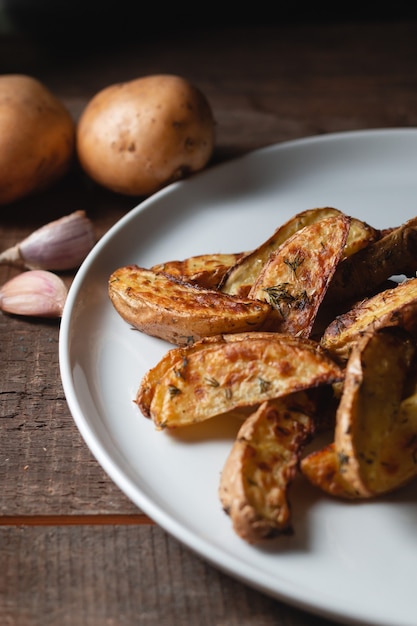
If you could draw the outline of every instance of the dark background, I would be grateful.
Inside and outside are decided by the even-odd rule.
[[[380,2],[313,3],[303,6],[301,2],[251,2],[247,3],[239,2],[180,2],[157,3],[126,0],[70,0],[0,0],[0,6],[9,24],[47,49],[61,54],[74,53],[78,49],[99,45],[111,46],[122,43],[128,38],[143,39],[162,37],[166,33],[180,30],[185,33],[214,26],[218,27],[220,22],[224,24],[265,24],[291,22],[303,22],[385,20],[405,20],[417,17],[417,9],[412,2],[397,2],[384,4]]]

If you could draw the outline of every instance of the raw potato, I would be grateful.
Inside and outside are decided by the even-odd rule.
[[[183,178],[205,167],[212,155],[215,139],[215,124],[211,108],[204,94],[184,78],[172,75],[154,75],[135,79],[131,81],[108,86],[96,94],[87,105],[80,118],[77,129],[77,150],[80,163],[87,174],[99,184],[115,192],[127,195],[150,195],[169,183]]]
[[[31,76],[13,74],[0,76],[0,204],[5,205],[47,188],[64,175],[68,170],[73,160],[75,149],[75,124],[70,114],[62,103],[46,86]]]

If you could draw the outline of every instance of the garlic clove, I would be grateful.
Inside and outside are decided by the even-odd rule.
[[[53,273],[45,270],[29,270],[14,277],[5,283],[0,289],[0,310],[7,313],[18,315],[38,317],[53,318],[61,317],[66,299],[68,290],[65,284],[60,277]]]
[[[63,271],[77,268],[85,258],[96,242],[91,220],[86,216],[85,211],[79,210],[53,221],[36,230],[24,240],[0,254],[0,264],[8,264],[28,269],[41,269],[53,271]]]

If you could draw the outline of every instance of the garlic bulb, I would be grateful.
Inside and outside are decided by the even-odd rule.
[[[60,277],[53,273],[45,270],[28,270],[14,277],[5,283],[0,289],[0,310],[9,313],[18,315],[51,318],[61,317],[67,295],[68,290],[65,284]]]
[[[7,264],[28,269],[41,269],[53,271],[62,271],[74,269],[80,265],[94,245],[95,241],[92,222],[81,209],[63,217],[49,223],[36,230],[24,240],[0,254],[0,264]]]

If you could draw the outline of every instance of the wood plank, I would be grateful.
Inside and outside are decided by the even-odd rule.
[[[66,526],[62,527],[40,527],[0,528],[1,563],[0,574],[0,624],[12,626],[134,626],[304,626],[332,626],[332,622],[309,615],[266,596],[240,583],[210,566],[156,526]]]
[[[91,526],[104,525],[151,525],[155,523],[146,515],[141,513],[136,515],[106,514],[108,515],[30,515],[0,516],[0,526],[52,526],[87,525]]]

